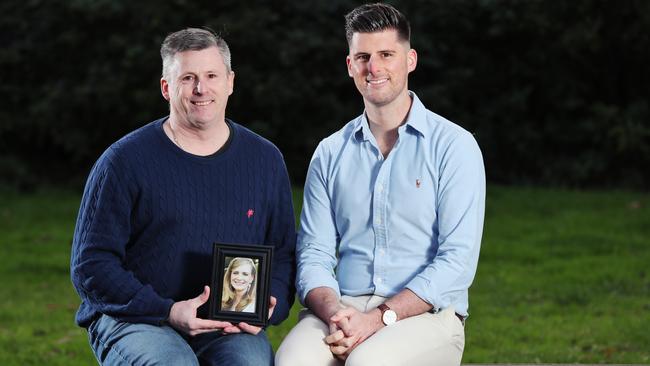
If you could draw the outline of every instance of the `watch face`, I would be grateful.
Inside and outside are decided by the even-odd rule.
[[[382,317],[383,324],[388,325],[396,322],[397,318],[397,317],[396,313],[392,310],[385,310]]]

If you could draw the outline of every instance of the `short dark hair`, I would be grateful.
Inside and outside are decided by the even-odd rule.
[[[162,60],[162,76],[167,78],[170,66],[173,62],[173,58],[177,53],[191,50],[198,51],[213,47],[217,47],[222,57],[227,70],[231,72],[231,56],[229,48],[225,40],[209,29],[193,28],[187,28],[167,35],[161,46],[160,52]]]
[[[345,27],[347,40],[349,44],[354,33],[371,33],[392,29],[397,30],[398,38],[403,41],[410,42],[410,25],[405,16],[391,5],[379,3],[373,4],[365,4],[354,9],[345,16],[346,23]]]

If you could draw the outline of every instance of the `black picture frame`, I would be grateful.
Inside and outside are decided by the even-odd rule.
[[[270,282],[273,247],[260,245],[221,243],[213,243],[213,256],[211,286],[211,290],[209,302],[209,319],[228,321],[234,323],[245,322],[249,324],[264,327],[268,325],[268,310],[270,290]],[[240,291],[244,293],[239,301],[234,299]],[[255,277],[251,280],[250,274],[253,265]]]

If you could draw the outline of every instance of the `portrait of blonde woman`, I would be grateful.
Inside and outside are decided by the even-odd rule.
[[[255,312],[257,272],[256,264],[251,258],[239,257],[235,257],[229,263],[224,275],[221,310],[226,311],[249,312]]]

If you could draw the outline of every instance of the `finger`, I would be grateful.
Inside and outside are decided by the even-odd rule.
[[[339,341],[345,337],[345,334],[340,330],[336,330],[336,331],[326,336],[325,339],[327,343],[334,343]]]
[[[348,347],[342,345],[338,345],[330,346],[330,350],[335,356],[341,360],[345,361],[352,351],[358,346],[359,342],[355,342],[352,346]]]
[[[327,344],[335,344],[344,338],[344,334],[341,330],[337,330],[337,331],[325,337],[324,340]]]
[[[329,327],[330,334],[334,333],[338,330],[340,329],[337,325],[336,323],[331,323],[330,322]]]
[[[359,337],[345,337],[337,342],[337,345],[347,347],[345,348],[350,348],[354,346],[358,343],[359,339]]]
[[[195,336],[201,334],[221,331],[221,329],[200,329],[196,330],[193,330],[187,333],[191,336]]]
[[[241,330],[248,333],[255,335],[257,335],[262,329],[259,327],[250,325],[244,322],[240,322],[238,325]]]
[[[188,323],[188,327],[193,330],[204,329],[220,329],[232,326],[232,323],[228,322],[212,320],[197,318],[195,318]]]
[[[331,345],[333,346],[330,346],[330,351],[336,356],[338,356],[343,355],[347,353],[347,347],[335,345]]]
[[[351,316],[356,312],[357,312],[356,309],[355,309],[351,307],[347,307],[349,308],[344,308],[337,311],[331,318],[331,320],[337,322],[341,320],[343,318],[347,318]]]
[[[223,329],[224,333],[231,334],[242,333],[242,331],[239,327],[232,325],[234,326],[230,326]]]
[[[349,318],[345,317],[343,318],[342,318],[337,322],[336,323],[339,328],[344,332],[346,336],[350,336],[354,333],[350,324]]]
[[[195,318],[189,322],[189,325],[193,328],[199,329],[200,328],[223,328],[234,325],[232,323],[223,321],[204,319],[199,318]]]
[[[197,308],[207,302],[209,298],[210,290],[209,286],[204,286],[203,292],[200,295],[193,299],[194,304]]]
[[[346,358],[361,342],[359,341],[355,343],[349,347],[348,348],[346,352]]]
[[[274,311],[274,309],[277,303],[277,299],[275,297],[271,296],[270,298],[269,305],[268,319],[270,319],[271,318]]]

